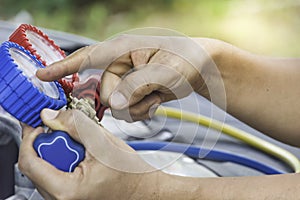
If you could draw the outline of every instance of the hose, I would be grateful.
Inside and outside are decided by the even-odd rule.
[[[155,115],[160,116],[182,120],[194,123],[208,127],[218,131],[242,141],[255,148],[260,150],[281,160],[285,163],[292,168],[295,173],[300,173],[300,161],[295,155],[284,149],[271,143],[244,131],[221,122],[217,120],[212,119],[205,116],[188,112],[182,112],[181,110],[173,108],[160,106],[156,111]]]
[[[183,153],[188,156],[194,158],[204,158],[199,155],[205,155],[205,159],[217,161],[227,162],[227,161],[243,165],[257,170],[266,174],[282,174],[285,173],[265,164],[249,158],[239,155],[232,153],[227,152],[218,150],[214,150],[202,148],[196,146],[176,143],[164,142],[159,142],[139,141],[132,141],[126,143],[137,151],[142,150],[155,150],[175,152],[179,153]]]

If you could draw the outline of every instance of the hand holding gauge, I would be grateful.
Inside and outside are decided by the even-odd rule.
[[[44,82],[38,79],[35,74],[38,69],[44,67],[44,64],[50,64],[65,57],[64,53],[53,41],[49,40],[47,36],[37,29],[29,25],[21,25],[9,39],[25,46],[23,47],[13,42],[4,42],[0,48],[0,105],[15,118],[24,123],[33,127],[36,127],[42,124],[40,113],[44,108],[48,108],[57,110],[63,108],[67,103],[67,99],[65,93],[68,94],[73,90],[73,81],[78,81],[78,75],[74,74],[71,79],[67,78],[59,81],[62,85],[55,81],[51,82]],[[34,147],[40,157],[49,162],[59,169],[70,173],[84,158],[84,147],[75,141],[66,133],[62,131],[54,131],[51,133],[43,133],[38,136],[34,143]]]

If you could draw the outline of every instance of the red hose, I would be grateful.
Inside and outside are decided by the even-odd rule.
[[[72,96],[78,98],[78,99],[83,98],[88,98],[94,101],[95,109],[98,117],[100,121],[101,120],[104,114],[104,112],[108,107],[105,106],[101,103],[100,98],[100,75],[92,75],[83,82],[80,83],[76,82],[75,81],[74,87],[72,92]]]

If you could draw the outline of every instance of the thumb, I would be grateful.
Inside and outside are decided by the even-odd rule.
[[[56,110],[47,109],[43,109],[41,113],[41,117],[44,124],[53,130],[59,130],[67,132],[72,138],[79,142],[81,142],[78,133],[76,129],[75,123],[74,121],[75,115],[80,115],[80,114],[84,115],[81,111],[77,110],[58,111]],[[87,117],[85,118],[81,118],[87,121],[90,119]]]
[[[62,130],[67,132],[76,140],[83,144],[87,152],[96,160],[100,163],[117,170],[131,172],[143,172],[151,170],[152,172],[153,168],[142,160],[136,152],[123,141],[109,133],[108,131],[97,124],[86,116],[85,114],[78,110],[56,111],[48,109],[44,109],[41,114],[42,119],[45,124],[54,130]]]
[[[121,110],[133,105],[137,103],[143,99],[146,96],[150,94],[154,91],[159,89],[161,85],[158,81],[156,77],[152,77],[151,75],[151,71],[147,70],[148,66],[144,67],[136,70],[129,74],[124,77],[123,78],[114,89],[109,98],[109,104],[113,110]]]

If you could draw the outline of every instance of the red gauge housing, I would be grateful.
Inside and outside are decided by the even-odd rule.
[[[23,24],[19,26],[9,38],[9,40],[18,44],[22,46],[32,54],[34,55],[46,66],[58,61],[66,57],[64,51],[60,49],[60,47],[54,43],[54,41],[50,39],[47,35],[37,28],[31,25],[27,24]],[[77,72],[69,77],[66,77],[60,80],[59,81],[66,93],[68,95],[73,89],[74,82],[79,80]]]

